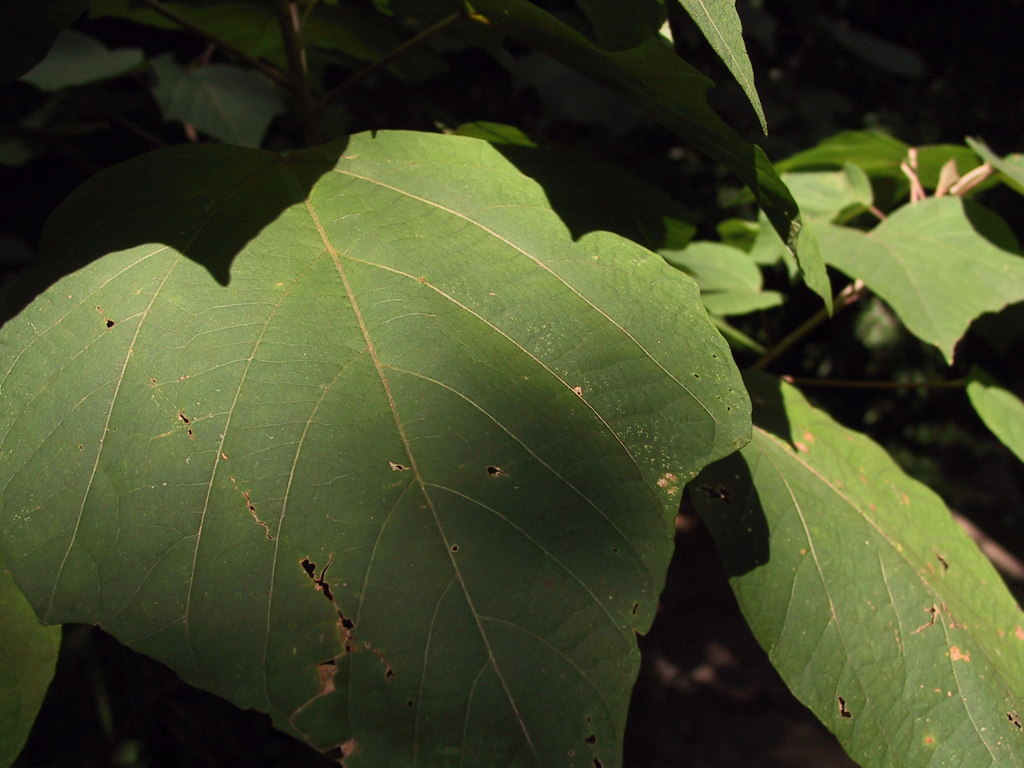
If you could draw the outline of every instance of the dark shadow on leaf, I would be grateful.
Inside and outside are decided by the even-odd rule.
[[[739,453],[735,453],[707,467],[687,488],[687,493],[713,537],[729,578],[743,575],[768,562],[770,556],[768,523],[745,458]]]
[[[696,232],[695,213],[654,186],[643,181],[622,168],[565,150],[542,149],[512,145],[494,144],[495,148],[523,174],[533,179],[543,188],[549,203],[568,228],[573,239],[577,240],[590,231],[601,230],[613,232],[652,250],[669,247],[681,248]]]
[[[157,150],[100,172],[76,189],[50,216],[42,233],[39,261],[10,292],[3,305],[2,319],[6,322],[56,281],[106,254],[149,243],[170,246],[202,266],[222,285],[228,285],[233,260],[243,248],[286,209],[303,201],[319,178],[334,168],[348,141],[341,140],[318,147],[285,155],[225,145],[180,145]]]
[[[963,202],[964,213],[971,226],[979,236],[983,237],[996,247],[1014,254],[1020,254],[1021,250],[1019,242],[1013,231],[1004,219],[992,211],[968,199]]]
[[[773,434],[795,449],[794,442],[785,408],[781,389],[782,383],[778,377],[755,371],[744,371],[743,376],[752,404],[752,420],[757,427]]]
[[[688,496],[711,532],[729,577],[741,576],[768,562],[770,557],[769,529],[765,513],[745,455],[737,452],[707,467],[687,487]],[[780,380],[776,377],[757,372],[747,372],[744,377],[753,406],[753,421],[756,428],[769,432],[792,445],[791,428],[784,408]]]

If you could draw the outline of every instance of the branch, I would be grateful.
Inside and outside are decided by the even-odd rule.
[[[775,360],[829,317],[828,311],[824,307],[808,319],[766,352],[763,356],[750,366],[750,370],[762,370]],[[856,302],[864,295],[865,289],[864,283],[858,279],[848,285],[836,295],[833,301],[834,313]]]
[[[965,388],[968,379],[956,379],[913,382],[907,381],[861,380],[821,379],[784,375],[780,377],[788,383],[800,386],[813,386],[841,388],[888,389],[915,389],[919,388],[936,389]]]
[[[275,0],[274,6],[289,66],[288,88],[294,99],[303,128],[307,145],[314,145],[321,142],[320,130],[315,118],[313,100],[309,89],[304,49],[298,33],[299,20],[295,3],[288,0]]]
[[[195,34],[221,50],[260,72],[275,82],[287,88],[292,87],[288,76],[276,68],[248,54],[229,43],[209,33],[163,5],[159,0],[141,0],[141,2],[155,12],[171,21],[181,28]]]
[[[314,108],[314,112],[318,114],[327,106],[357,84],[371,75],[382,69],[407,51],[423,43],[449,26],[464,16],[464,11],[460,10],[445,18],[401,44],[365,68],[356,73],[320,99]]]

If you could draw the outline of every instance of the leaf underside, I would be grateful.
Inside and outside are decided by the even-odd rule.
[[[682,484],[707,463],[737,449],[749,436],[749,401],[723,341],[709,324],[693,282],[650,252],[613,234],[591,231],[575,240],[547,203],[544,190],[484,141],[450,136],[380,133],[289,156],[208,144],[162,150],[98,175],[70,199],[48,223],[44,252],[86,267],[54,284],[0,332],[0,465],[2,553],[38,613],[48,622],[94,621],[133,647],[166,662],[190,682],[272,715],[275,724],[321,748],[346,743],[346,765],[619,765],[625,715],[639,659],[634,636],[650,625],[672,546],[672,522]]]

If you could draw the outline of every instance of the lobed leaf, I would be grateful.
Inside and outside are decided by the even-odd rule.
[[[572,234],[545,198],[550,193],[488,143],[463,137],[382,132],[288,156],[218,145],[191,145],[158,151],[96,175],[51,217],[43,244],[49,258],[86,266],[51,286],[0,332],[0,549],[45,621],[91,621],[202,687],[270,714],[277,725],[321,748],[344,744],[346,766],[616,765],[638,657],[635,635],[649,628],[672,548],[673,521],[682,485],[707,463],[733,451],[749,437],[749,402],[727,348],[702,311],[696,285],[653,253],[606,231]]]
[[[713,533],[744,615],[790,689],[836,734],[846,750],[863,768],[937,765],[1024,766],[1024,622],[1019,608],[992,566],[954,521],[937,495],[902,472],[882,448],[811,406],[796,389],[768,376],[754,375],[746,379],[755,405],[753,441],[737,454],[706,469],[687,491]]]

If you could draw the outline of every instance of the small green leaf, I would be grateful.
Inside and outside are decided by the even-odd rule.
[[[745,618],[791,690],[833,731],[853,759],[864,768],[935,765],[1024,766],[1024,619],[998,574],[932,491],[903,473],[882,448],[811,406],[795,388],[762,374],[746,378],[755,407],[754,439],[741,452],[707,468],[687,490],[714,535]]]
[[[1024,195],[1024,154],[1014,153],[1001,158],[991,150],[983,140],[967,137],[966,142],[983,160],[997,170],[1002,175],[1008,186]]]
[[[58,35],[47,57],[20,79],[46,91],[51,91],[117,77],[129,71],[142,63],[143,57],[141,49],[129,48],[110,51],[97,39],[76,30],[67,29]]]
[[[284,108],[274,88],[261,74],[230,64],[212,64],[188,69],[176,63],[170,54],[151,58],[150,63],[157,77],[153,92],[166,120],[181,120],[192,125],[198,130],[224,142],[241,146],[258,147],[273,117],[283,112]]]
[[[123,642],[168,664],[190,682],[270,715],[277,726],[323,749],[354,738],[347,765],[554,766],[573,751],[581,765],[619,766],[623,726],[640,659],[635,636],[650,628],[669,559],[681,486],[706,464],[737,449],[749,437],[749,401],[726,344],[708,321],[694,282],[636,243],[604,231],[572,231],[548,200],[591,208],[593,177],[560,171],[539,184],[503,153],[531,151],[448,135],[379,132],[288,156],[221,145],[185,145],[160,150],[97,174],[50,218],[40,261],[88,265],[52,286],[0,331],[0,550],[38,611],[50,620],[97,622]]]
[[[779,173],[814,170],[841,169],[848,164],[857,166],[872,178],[886,178],[898,180],[900,189],[906,189],[907,179],[899,165],[908,159],[910,145],[876,131],[851,131],[841,132],[825,139],[816,146],[775,163]],[[977,158],[971,150],[961,145],[940,144],[917,147],[918,176],[925,188],[934,189],[942,167],[950,158],[954,160],[960,173],[964,173],[977,165]]]
[[[1024,403],[1011,392],[1001,386],[990,376],[975,365],[971,371],[966,390],[971,403],[982,420],[991,431],[1005,445],[1024,463]]]
[[[4,0],[0,5],[0,85],[16,79],[31,69],[44,59],[58,34],[83,14],[89,4],[89,0]]]
[[[803,214],[811,218],[842,223],[867,209],[874,202],[870,182],[865,172],[858,166],[847,162],[842,169],[837,171],[813,171],[783,174],[782,178],[794,196]]]
[[[748,56],[742,34],[742,24],[735,6],[735,0],[678,0],[701,30],[704,36],[740,85],[751,104],[759,120],[762,129],[767,135],[767,122],[755,86],[752,66]]]
[[[995,312],[1010,304],[1024,300],[1024,264],[1005,225],[979,206],[968,207],[957,197],[931,198],[901,207],[869,233],[820,223],[814,226],[827,262],[863,283],[888,303],[912,333],[939,348],[948,362],[952,362],[954,347],[973,320],[984,312]]]
[[[59,626],[44,627],[8,572],[0,566],[0,678],[0,766],[5,768],[13,763],[27,739],[54,673],[60,644],[61,630]]]
[[[692,242],[684,250],[661,250],[662,254],[668,263],[692,276],[697,282],[701,290],[701,297],[710,314],[723,316],[740,315],[780,305],[783,301],[782,295],[773,291],[762,291],[762,274],[749,255],[733,247],[714,242]]]

